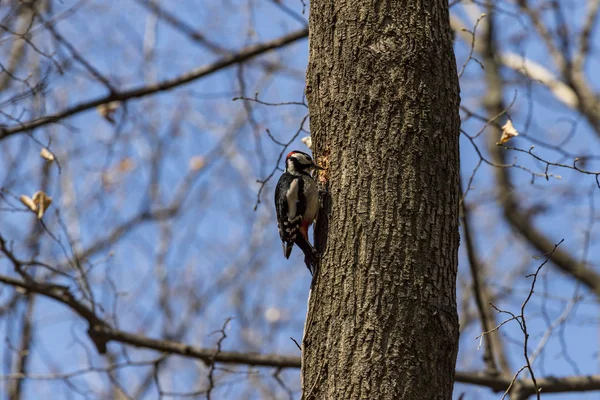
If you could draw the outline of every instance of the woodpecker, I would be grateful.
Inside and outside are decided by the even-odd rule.
[[[286,158],[286,166],[285,171],[281,176],[276,187],[274,196],[279,233],[282,241],[284,257],[289,260],[294,243],[304,252],[306,265],[312,276],[316,272],[317,252],[308,239],[308,229],[316,217],[320,206],[319,199],[319,192],[316,183],[310,173],[316,169],[323,169],[315,164],[309,155],[300,151],[291,151]]]

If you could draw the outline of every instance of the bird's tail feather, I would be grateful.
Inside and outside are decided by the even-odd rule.
[[[315,248],[301,235],[297,235],[295,242],[300,248],[303,252],[305,256],[305,263],[311,274],[314,276],[316,272],[317,266],[317,253]]]
[[[289,259],[290,256],[293,248],[293,242],[284,242],[286,241],[282,242],[283,248],[283,252],[286,259]]]

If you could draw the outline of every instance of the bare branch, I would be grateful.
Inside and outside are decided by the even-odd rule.
[[[549,30],[542,20],[539,11],[531,8],[527,0],[517,0],[517,4],[523,13],[528,16],[537,32],[542,39],[545,45],[553,59],[555,64],[557,65],[560,71],[563,71],[567,63],[566,59],[566,55],[561,52],[556,45]]]
[[[490,312],[489,307],[490,301],[488,297],[488,290],[480,277],[483,272],[483,267],[480,262],[471,235],[471,231],[469,223],[469,211],[464,202],[461,202],[461,221],[463,228],[463,236],[465,243],[473,285],[473,291],[477,308],[483,331],[492,333],[485,339],[485,347],[484,360],[487,369],[491,374],[499,372],[496,363],[496,357],[502,372],[508,372],[508,363],[504,355],[504,351],[500,337],[497,332],[491,332],[495,323],[495,318]]]
[[[160,19],[175,29],[181,32],[191,40],[204,46],[215,53],[222,54],[226,54],[230,52],[229,50],[221,46],[215,42],[206,38],[205,35],[198,31],[175,15],[159,5],[159,2],[146,0],[133,0],[137,3],[146,8],[153,13]]]
[[[235,64],[243,62],[272,50],[286,46],[308,36],[308,29],[303,29],[274,40],[260,44],[248,46],[237,53],[223,57],[217,61],[188,72],[177,77],[153,84],[110,94],[102,97],[86,101],[56,113],[33,120],[17,124],[7,128],[0,128],[0,140],[21,132],[30,131],[45,125],[58,122],[65,118],[75,115],[113,101],[124,101],[147,96],[175,88],[204,77]]]
[[[513,192],[510,175],[506,168],[496,168],[496,177],[500,192],[499,200],[502,205],[504,216],[511,226],[524,236],[530,244],[536,248],[540,253],[546,253],[554,247],[554,243],[541,232],[535,228],[528,217],[519,209],[517,200]],[[488,85],[485,102],[489,115],[493,116],[498,114],[504,109],[502,89],[503,85],[499,72],[499,65],[495,56],[497,52],[493,36],[493,15],[488,20],[489,31],[484,35],[484,40],[480,41],[484,54],[484,61],[486,78]],[[584,284],[598,296],[600,296],[600,275],[592,269],[581,265],[578,260],[566,251],[558,248],[552,258],[552,263],[563,271]],[[497,146],[495,138],[499,137],[499,129],[491,124],[492,133],[489,140],[489,148],[494,163],[501,165],[506,164],[506,154],[501,147]]]
[[[153,339],[113,329],[96,315],[86,306],[75,300],[66,287],[34,282],[25,282],[6,276],[0,275],[0,282],[18,288],[27,292],[34,293],[53,299],[67,306],[90,323],[88,334],[101,353],[106,351],[106,344],[111,341],[119,342],[137,347],[155,350],[163,353],[174,354],[201,360],[208,365],[215,363],[236,364],[280,368],[300,368],[301,362],[300,357],[265,354],[215,351],[168,340]],[[600,390],[600,375],[554,378],[537,378],[537,386],[547,393],[555,393],[567,391],[585,391]],[[510,384],[511,380],[505,377],[491,374],[476,372],[456,372],[456,382],[475,384],[488,387],[497,391],[503,390]],[[520,385],[531,393],[535,393],[535,386],[531,380],[519,380]]]
[[[57,31],[53,24],[48,22],[41,14],[37,13],[35,15],[42,21],[45,27],[57,41],[67,48],[71,54],[80,64],[84,66],[93,77],[101,83],[113,94],[116,90],[107,78],[99,72],[97,68],[96,68],[82,56],[76,48],[63,36]]]
[[[534,81],[546,86],[556,98],[558,100],[570,108],[575,109],[579,108],[579,100],[577,95],[571,87],[563,82],[545,67],[531,60],[516,54],[508,52],[499,52],[498,59],[504,66],[513,70]]]
[[[573,68],[577,71],[581,71],[584,65],[590,49],[590,40],[594,29],[598,20],[598,13],[600,9],[600,2],[593,0],[588,0],[587,5],[587,14],[578,39],[578,47],[573,59]]]

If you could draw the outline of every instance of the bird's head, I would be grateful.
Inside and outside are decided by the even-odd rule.
[[[323,169],[314,163],[310,155],[300,151],[294,150],[287,154],[286,160],[286,172],[291,174],[296,175],[303,173],[309,173],[315,169]]]

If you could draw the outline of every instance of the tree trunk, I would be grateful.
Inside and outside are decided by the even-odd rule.
[[[459,89],[446,0],[384,0],[367,2],[358,0],[311,0],[310,27],[310,57],[306,88],[311,114],[311,131],[317,161],[327,168],[328,192],[316,229],[316,245],[322,256],[321,269],[311,295],[303,348],[303,398],[307,399],[451,399],[458,343],[458,321],[456,307],[455,284],[458,260],[459,146]]]

